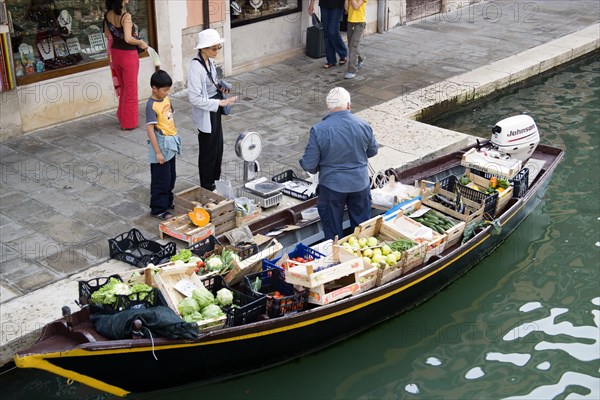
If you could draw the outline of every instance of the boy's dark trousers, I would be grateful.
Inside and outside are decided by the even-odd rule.
[[[162,164],[157,163],[153,163],[150,165],[151,173],[151,183],[150,192],[151,196],[150,205],[152,214],[157,215],[166,211],[173,205],[173,191],[176,179],[176,155],[168,161]]]

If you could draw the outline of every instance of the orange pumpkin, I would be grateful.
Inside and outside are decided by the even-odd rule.
[[[203,227],[207,225],[210,221],[210,216],[208,212],[204,209],[203,208],[196,207],[193,211],[189,212],[188,215],[193,224],[199,227]]]

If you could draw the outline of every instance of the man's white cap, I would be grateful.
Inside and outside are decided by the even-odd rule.
[[[201,49],[210,47],[224,42],[224,39],[220,37],[219,33],[214,29],[207,29],[198,33],[198,45],[193,49]]]

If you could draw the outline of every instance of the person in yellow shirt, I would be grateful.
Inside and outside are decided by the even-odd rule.
[[[166,71],[158,70],[151,77],[152,96],[148,100],[146,107],[146,127],[148,138],[149,154],[148,159],[151,165],[150,203],[151,215],[162,220],[167,220],[174,217],[168,210],[174,208],[173,201],[173,191],[176,179],[176,155],[181,153],[181,140],[177,133],[174,120],[174,111],[168,95],[170,89],[172,85],[172,79]]]
[[[359,43],[366,26],[366,6],[367,0],[345,0],[345,4],[344,6],[347,11],[348,15],[347,39],[349,52],[348,64],[347,71],[344,76],[345,79],[351,79],[355,77],[358,70],[362,67],[365,57],[360,54],[359,49]]]

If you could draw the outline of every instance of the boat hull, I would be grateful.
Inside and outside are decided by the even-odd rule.
[[[30,351],[20,353],[14,358],[18,367],[39,368],[123,397],[131,392],[147,392],[194,382],[206,383],[262,369],[326,347],[402,313],[425,301],[457,279],[489,254],[506,239],[540,202],[556,165],[562,156],[560,151],[556,160],[538,179],[524,198],[512,201],[508,209],[499,219],[503,230],[498,234],[490,227],[477,234],[464,245],[457,247],[443,257],[409,273],[383,286],[329,305],[274,319],[230,329],[214,331],[192,342],[156,340],[154,346],[147,340],[89,342],[60,351],[52,352],[38,352],[35,346]],[[47,337],[55,337],[57,332],[48,332]],[[59,325],[56,330],[64,329]]]

